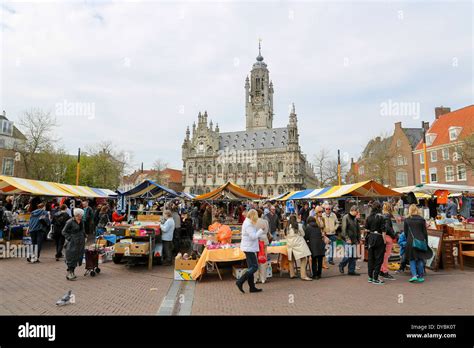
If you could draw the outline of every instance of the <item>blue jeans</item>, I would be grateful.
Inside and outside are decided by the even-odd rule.
[[[276,242],[277,236],[277,231],[275,231],[271,232],[271,233],[273,240],[275,240]]]
[[[349,273],[355,273],[357,256],[356,253],[356,245],[350,244],[344,242],[344,246],[345,256],[339,265],[343,268],[348,264]]]
[[[329,248],[329,255],[327,258],[328,262],[332,262],[333,260],[333,255],[335,248],[335,243],[337,239],[336,235],[330,235],[326,237],[328,237],[330,241]]]
[[[425,263],[423,259],[418,259],[414,260],[410,260],[410,270],[413,277],[415,277],[422,278],[424,275],[424,269]]]
[[[241,284],[245,283],[245,281],[247,281],[251,290],[255,288],[254,275],[254,273],[258,270],[258,266],[257,253],[255,252],[244,252],[246,256],[247,266],[247,270],[237,282]]]

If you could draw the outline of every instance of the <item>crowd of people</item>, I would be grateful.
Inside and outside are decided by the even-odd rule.
[[[396,218],[402,211],[399,200],[381,202],[369,201],[369,208],[362,222],[360,208],[353,204],[344,214],[336,204],[332,205],[328,202],[297,205],[292,202],[259,202],[210,204],[206,202],[186,202],[177,200],[153,206],[152,209],[163,213],[160,225],[163,245],[163,265],[171,265],[176,253],[190,251],[194,231],[208,229],[214,222],[227,223],[242,223],[241,250],[246,254],[248,270],[237,282],[239,290],[244,291],[243,284],[248,281],[250,292],[258,292],[254,282],[265,283],[267,262],[267,247],[274,240],[285,239],[287,243],[290,279],[298,276],[305,281],[321,279],[323,271],[335,263],[337,244],[342,244],[344,252],[338,266],[340,273],[352,276],[360,276],[356,261],[364,257],[363,250],[367,249],[368,273],[368,283],[380,285],[386,281],[395,279],[388,268],[394,242],[400,246],[400,272],[404,272],[408,264],[412,275],[409,282],[424,282],[425,261],[433,255],[427,244],[427,226],[421,209],[414,204],[410,204],[402,232],[395,228]],[[36,253],[26,260],[30,263],[40,262],[41,249],[46,236],[56,242],[56,261],[62,260],[64,249],[68,280],[76,279],[74,269],[81,264],[87,237],[92,239],[104,233],[109,222],[132,221],[138,213],[134,202],[129,216],[118,211],[112,201],[100,204],[87,200],[68,202],[49,201],[43,202],[34,197],[21,210],[30,212],[29,231],[32,243],[36,248]],[[0,226],[3,230],[16,222],[17,212],[13,210],[12,201],[7,198],[6,204],[0,204]],[[451,203],[444,208],[452,215],[456,213]],[[257,256],[257,252],[265,256],[261,261]],[[144,208],[142,213],[151,209]]]

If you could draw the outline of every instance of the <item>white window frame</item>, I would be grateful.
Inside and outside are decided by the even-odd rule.
[[[14,174],[14,158],[8,157],[4,157],[2,161],[2,175],[11,176],[15,175]],[[6,171],[5,170],[7,161],[11,161],[11,173],[6,173]]]
[[[426,170],[422,169],[420,171],[420,183],[426,183],[426,178],[425,171]],[[424,181],[423,179],[424,176]]]
[[[454,167],[451,165],[447,166],[445,166],[445,181],[448,182],[454,182],[455,180],[455,178]],[[450,169],[451,173],[450,172],[451,176],[450,178],[448,174],[448,169]]]
[[[404,164],[403,156],[402,155],[398,155],[397,158],[397,165],[400,166]]]
[[[443,148],[442,151],[442,159],[445,160],[449,160],[450,155],[449,148]]]
[[[13,135],[13,122],[6,120],[2,120],[0,131],[1,134],[11,136]]]
[[[449,128],[449,137],[450,141],[455,141],[457,140],[462,129],[462,127],[454,127],[454,126]]]
[[[401,170],[396,172],[396,181],[397,187],[401,187],[408,186],[408,173],[405,171]],[[403,181],[401,178],[401,175],[403,177]]]
[[[420,164],[424,164],[424,154],[423,152],[419,154],[419,158]]]
[[[432,145],[436,138],[436,134],[432,133],[428,133],[430,134],[426,134],[426,144],[427,146],[431,146]]]
[[[396,145],[397,147],[401,147],[402,144],[401,139],[397,139]]]
[[[437,183],[438,181],[438,177],[437,168],[429,168],[430,182],[431,183]],[[432,176],[433,174],[436,175],[436,180],[433,180]]]
[[[431,162],[437,162],[437,151],[435,150],[431,151],[430,152],[430,158]],[[433,157],[434,154],[434,159]]]
[[[365,174],[365,170],[364,166],[360,166],[358,172],[359,175],[363,175]]]
[[[456,176],[458,181],[466,181],[467,179],[467,175],[466,168],[465,164],[458,164],[456,167]],[[459,168],[464,168],[464,178],[462,178],[459,176],[460,170],[459,172]]]

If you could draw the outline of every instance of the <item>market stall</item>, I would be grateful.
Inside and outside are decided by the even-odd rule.
[[[160,227],[161,211],[157,210],[146,210],[132,209],[131,199],[145,202],[152,201],[156,201],[161,198],[170,199],[180,196],[175,191],[159,184],[151,180],[146,180],[133,188],[120,194],[125,200],[128,207],[128,216],[134,216],[137,218],[130,223],[109,223],[106,227],[106,232],[104,237],[113,240],[114,249],[113,262],[118,263],[125,261],[130,263],[134,263],[142,261],[147,263],[150,270],[152,267],[153,263],[157,263],[161,260],[162,252],[162,244]]]
[[[219,201],[223,200],[228,201],[235,200],[233,201],[250,200],[259,200],[264,198],[264,197],[249,191],[229,181],[227,183],[212,191],[198,196],[194,197],[194,200],[199,201]]]

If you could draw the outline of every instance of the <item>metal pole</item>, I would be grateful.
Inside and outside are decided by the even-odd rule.
[[[423,121],[422,120],[423,138],[423,151],[424,163],[425,177],[425,181],[428,185],[430,182],[430,176],[428,168],[428,160],[426,144],[426,133],[425,122]],[[420,180],[421,182],[421,178],[420,176]]]
[[[76,175],[76,186],[80,185],[79,184],[80,170],[80,156],[81,152],[79,147],[78,152],[77,162]]]

